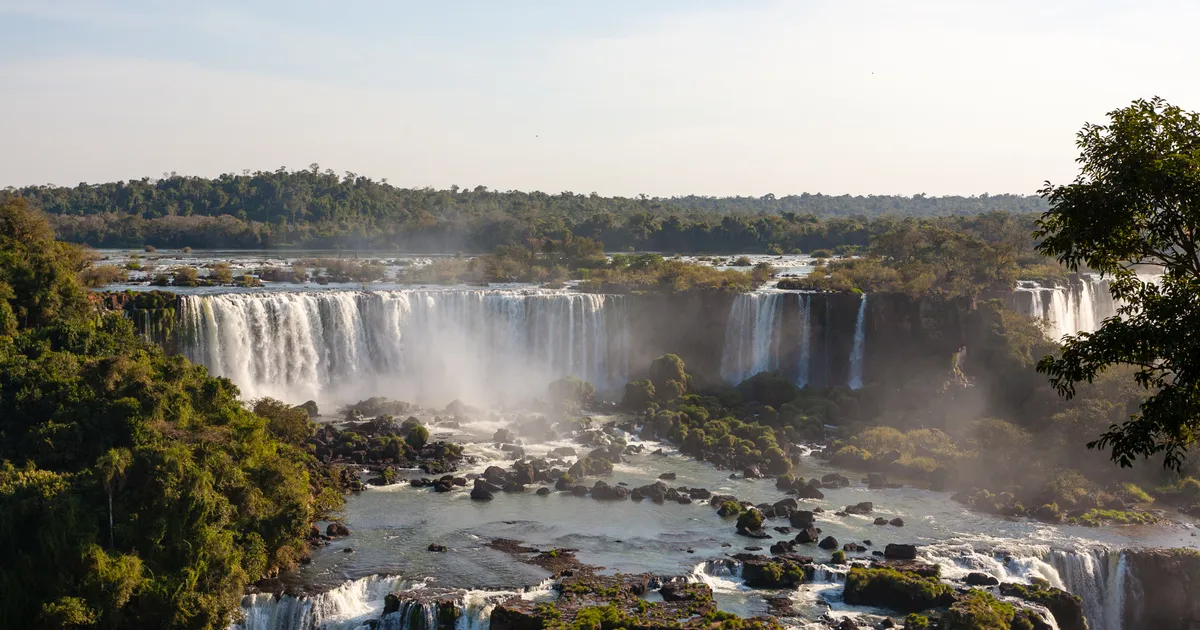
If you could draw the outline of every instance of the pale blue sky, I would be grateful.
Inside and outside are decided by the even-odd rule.
[[[1074,175],[1073,135],[1085,121],[1101,121],[1105,111],[1157,93],[1189,109],[1200,109],[1200,54],[1191,43],[1200,8],[1192,2],[895,0],[794,1],[626,0],[587,3],[573,0],[351,1],[0,0],[0,186],[51,183],[63,185],[160,175],[167,171],[203,175],[311,164],[370,175],[402,186],[461,186],[616,194],[955,194],[1032,192],[1046,179],[1062,181]]]

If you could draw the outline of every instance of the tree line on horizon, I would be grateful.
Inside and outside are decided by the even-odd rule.
[[[350,172],[340,176],[315,164],[308,169],[248,172],[208,178],[170,174],[165,177],[69,187],[47,185],[5,189],[0,195],[22,197],[49,215],[59,238],[100,247],[278,247],[287,246],[481,252],[535,238],[561,238],[568,232],[602,241],[613,251],[793,253],[840,246],[866,246],[871,221],[884,217],[962,217],[1001,212],[1034,216],[1047,208],[1044,200],[1034,195],[926,196],[838,196],[815,194],[750,197],[606,197],[595,194],[494,191],[487,188],[402,188]]]

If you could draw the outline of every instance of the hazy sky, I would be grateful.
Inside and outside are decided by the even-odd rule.
[[[62,185],[162,175],[165,171],[202,175],[311,165],[369,175],[401,186],[459,186],[632,195],[797,193],[908,194],[1032,193],[1047,178],[1059,183],[1074,176],[1074,135],[1085,121],[1102,122],[1105,111],[1158,94],[1188,109],[1200,109],[1200,51],[1194,45],[1200,2],[1083,0],[931,1],[568,0],[350,1],[0,0],[0,186],[51,183]]]

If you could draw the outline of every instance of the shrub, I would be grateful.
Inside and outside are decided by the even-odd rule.
[[[105,286],[112,283],[121,282],[125,280],[127,276],[126,272],[120,268],[114,265],[100,265],[98,266],[89,266],[82,270],[79,275],[80,279],[86,287],[93,288]]]
[[[831,563],[839,565],[845,564],[847,561],[846,551],[842,550],[835,550],[832,554]]]
[[[429,431],[423,426],[418,425],[411,428],[406,435],[405,440],[412,448],[418,450],[425,446],[429,439]]]
[[[742,513],[738,518],[737,523],[737,529],[741,531],[753,531],[762,529],[764,521],[764,517],[761,511],[751,508]]]
[[[828,249],[817,249],[812,252],[810,256],[815,259],[827,259],[832,257],[832,252]]]
[[[750,258],[746,256],[740,256],[731,262],[730,266],[739,267],[749,267],[753,264]]]
[[[302,407],[294,407],[272,398],[261,398],[254,401],[252,410],[255,414],[267,419],[267,427],[269,431],[282,441],[297,445],[301,444],[312,434],[314,426],[310,419],[308,410]]]
[[[220,284],[230,284],[233,280],[232,270],[230,264],[226,262],[220,262],[214,265],[209,275],[210,279]]]
[[[196,268],[188,266],[182,266],[174,269],[173,274],[173,283],[177,286],[187,286],[189,287],[198,285],[198,272]]]

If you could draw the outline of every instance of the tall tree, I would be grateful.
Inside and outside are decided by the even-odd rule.
[[[113,511],[113,495],[116,487],[124,478],[127,470],[132,460],[132,456],[129,450],[125,448],[118,448],[109,450],[98,459],[96,466],[102,478],[107,492],[110,534],[110,550],[115,548],[114,522]]]
[[[1078,135],[1080,172],[1073,183],[1054,187],[1049,182],[1042,191],[1051,207],[1040,219],[1035,235],[1043,240],[1037,248],[1075,270],[1086,267],[1111,277],[1111,293],[1120,304],[1118,316],[1106,320],[1097,332],[1068,337],[1060,355],[1045,357],[1038,366],[1063,397],[1073,397],[1077,383],[1090,382],[1109,367],[1122,364],[1134,366],[1136,382],[1151,392],[1138,412],[1087,446],[1111,449],[1113,460],[1126,467],[1139,458],[1162,454],[1165,467],[1179,469],[1200,431],[1200,235],[1200,114],[1187,112],[1156,97],[1110,112],[1108,125],[1087,124]],[[1139,265],[1160,265],[1164,274],[1155,280],[1139,274]]]

